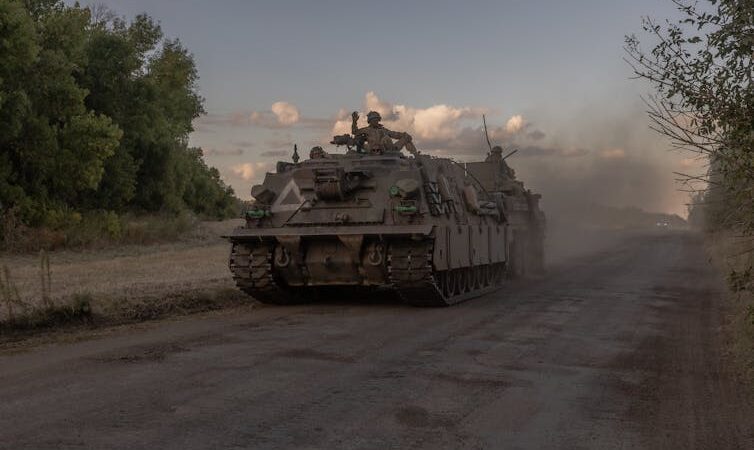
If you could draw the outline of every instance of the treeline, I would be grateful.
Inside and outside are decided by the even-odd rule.
[[[193,57],[179,41],[165,38],[158,23],[144,13],[127,22],[106,9],[69,6],[58,0],[0,0],[0,213],[28,226],[53,228],[93,211],[113,213],[159,213],[176,214],[188,211],[207,217],[224,218],[235,214],[237,201],[231,188],[223,183],[217,170],[204,164],[201,149],[188,147],[188,140],[193,120],[204,113],[203,100],[197,90],[198,75]]]

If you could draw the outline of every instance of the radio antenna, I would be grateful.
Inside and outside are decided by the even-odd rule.
[[[489,137],[486,122],[486,118],[484,114],[483,115],[483,123],[485,135],[486,140],[491,154],[492,148],[492,146]]]

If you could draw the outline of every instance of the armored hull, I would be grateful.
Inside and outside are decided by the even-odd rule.
[[[276,173],[267,173],[263,183],[252,188],[255,204],[246,214],[246,224],[228,236],[231,243],[230,269],[239,288],[262,302],[288,304],[309,301],[324,293],[384,287],[395,290],[406,303],[421,306],[440,306],[452,304],[499,288],[507,277],[542,270],[543,217],[537,205],[538,196],[525,191],[519,182],[504,179],[503,162],[482,162],[463,165],[447,159],[418,154],[408,158],[399,152],[373,155],[350,151],[346,154],[329,155],[296,163],[279,162]]]

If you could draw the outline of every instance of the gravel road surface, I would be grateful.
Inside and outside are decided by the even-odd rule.
[[[359,448],[486,449],[605,449],[632,448],[704,449],[753,448],[753,409],[724,361],[722,285],[703,252],[701,239],[691,234],[671,233],[632,237],[606,250],[560,262],[542,279],[513,283],[496,293],[445,309],[416,309],[388,300],[363,304],[359,300],[291,307],[260,306],[121,329],[99,338],[0,355],[0,449],[118,448],[127,449],[284,448],[313,449]]]

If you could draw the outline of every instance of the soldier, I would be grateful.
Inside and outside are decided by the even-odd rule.
[[[327,158],[329,155],[324,151],[322,147],[318,146],[314,146],[310,151],[309,158],[312,159],[318,159]]]
[[[494,146],[491,151],[489,155],[486,157],[485,162],[491,162],[501,164],[501,173],[508,178],[515,179],[515,172],[507,163],[502,156],[502,146]]]
[[[502,147],[498,146],[494,146],[491,150],[491,151],[488,155],[485,160],[485,162],[501,162],[502,160]]]
[[[379,113],[371,110],[367,115],[368,126],[363,128],[358,128],[357,123],[359,117],[358,113],[354,111],[352,115],[352,132],[355,137],[363,136],[367,142],[367,149],[372,153],[379,154],[385,152],[399,151],[404,147],[412,154],[418,153],[412,142],[412,137],[407,133],[391,131],[380,124],[381,117]],[[395,143],[391,139],[398,139]]]

